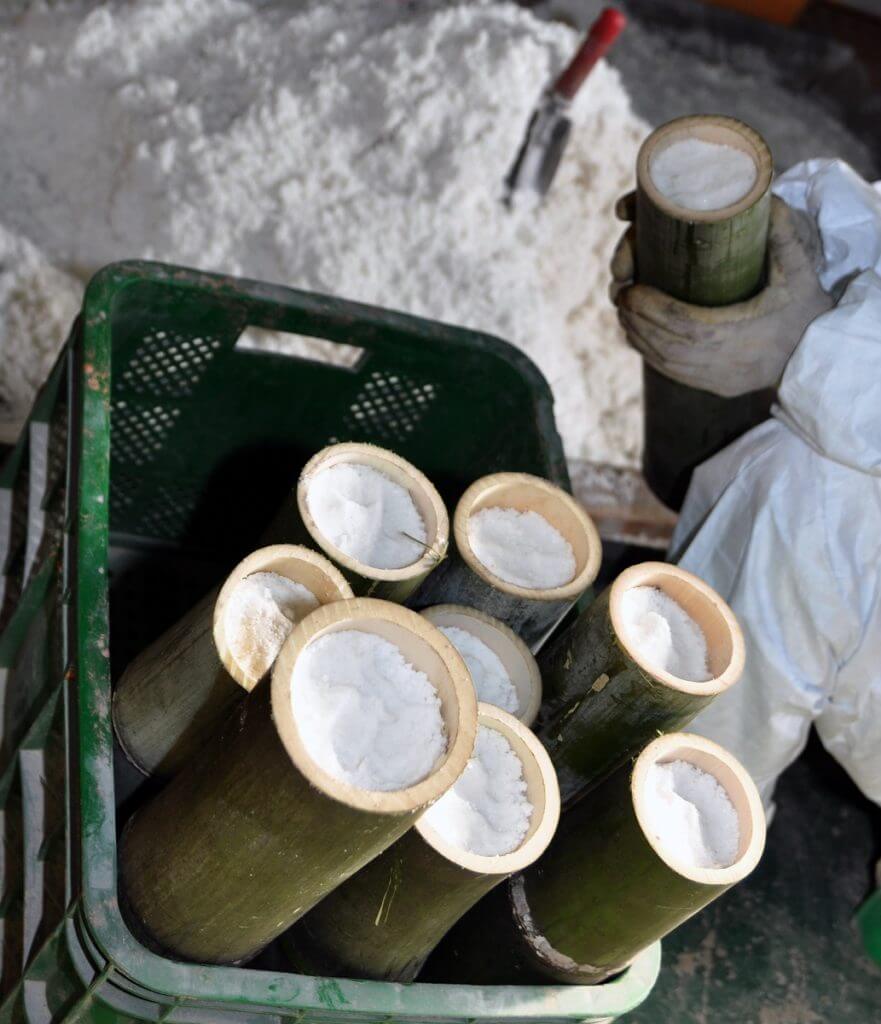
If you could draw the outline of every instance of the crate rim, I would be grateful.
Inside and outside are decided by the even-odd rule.
[[[71,841],[79,841],[80,905],[89,935],[109,965],[143,988],[174,1001],[192,1004],[248,1004],[251,1008],[264,1007],[266,1012],[333,1011],[362,1015],[423,1018],[429,1005],[432,1017],[513,1019],[592,1018],[622,1015],[641,1003],[660,972],[660,942],[643,951],[619,978],[600,986],[487,986],[410,984],[330,978],[176,962],[151,952],[134,938],[123,919],[118,905],[112,728],[110,719],[109,618],[106,569],[109,534],[111,327],[107,311],[119,292],[137,281],[150,280],[229,295],[233,299],[280,303],[336,318],[341,325],[355,317],[375,322],[379,309],[284,287],[145,261],[127,261],[106,266],[91,279],[85,294],[81,349],[80,425],[74,486],[77,497],[76,532],[71,548],[72,591],[76,592],[76,718],[80,820]],[[518,365],[548,397],[543,412],[555,434],[548,384],[531,361],[511,345],[496,338],[383,310],[381,316],[404,330],[419,329],[453,343],[470,338]]]

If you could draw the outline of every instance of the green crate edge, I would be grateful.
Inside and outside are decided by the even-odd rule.
[[[76,604],[78,689],[81,908],[90,936],[112,968],[170,1003],[245,1005],[283,1013],[315,1011],[409,1019],[598,1020],[619,1016],[639,1005],[651,989],[660,969],[660,943],[644,951],[622,977],[598,987],[562,986],[482,987],[353,981],[174,962],[151,952],[134,939],[121,917],[117,897],[116,846],[108,636],[109,613],[105,569],[109,538],[110,324],[106,310],[116,294],[131,283],[148,276],[233,295],[244,291],[262,300],[305,302],[324,314],[377,318],[377,309],[297,292],[284,287],[136,261],[110,265],[94,276],[85,294],[83,324],[81,424],[77,436],[79,477],[75,484],[78,508],[75,559],[78,599]],[[549,388],[532,363],[513,347],[496,338],[456,329],[462,336],[493,348],[533,376],[546,398],[540,411],[551,433],[556,434]],[[382,318],[412,327],[417,318],[381,311]]]

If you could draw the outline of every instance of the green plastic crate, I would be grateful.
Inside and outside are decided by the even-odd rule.
[[[62,783],[68,801],[65,911],[40,920],[40,947],[25,952],[27,967],[0,1009],[0,1022],[84,1021],[105,1024],[134,1021],[231,1022],[610,1021],[643,1002],[659,971],[660,945],[647,949],[619,979],[597,987],[409,985],[302,976],[280,970],[271,950],[247,969],[182,964],[149,952],[133,938],[121,917],[117,900],[117,832],[143,785],[114,750],[109,713],[111,685],[131,657],[213,585],[255,543],[309,455],[332,440],[368,440],[394,449],[428,473],[451,505],[475,476],[498,470],[530,471],[569,485],[547,385],[532,363],[509,345],[484,335],[329,298],[155,264],[131,263],[107,267],[89,285],[79,331],[69,354],[72,367],[71,448],[64,568],[58,587],[66,636],[66,666],[20,750],[39,748],[48,763],[60,722],[68,742],[69,773],[50,783],[53,807]],[[364,349],[356,364],[347,368],[235,347],[246,326],[321,338]],[[3,777],[0,806],[20,814],[19,831],[35,830],[40,816],[21,811],[32,799],[18,757]],[[57,824],[43,814],[44,837],[26,836],[25,850],[41,846],[48,865],[55,865]],[[44,872],[57,887],[57,869]]]

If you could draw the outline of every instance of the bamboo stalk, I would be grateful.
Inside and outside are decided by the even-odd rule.
[[[320,554],[297,545],[273,545],[256,550],[236,566],[219,589],[212,591],[178,622],[133,660],[117,684],[112,701],[112,720],[121,747],[132,764],[146,775],[173,776],[221,727],[233,708],[259,681],[237,662],[227,643],[225,611],[230,596],[241,581],[257,572],[273,572],[308,587],[322,605],[353,597],[351,588],[337,569]]]
[[[415,613],[383,601],[358,599],[320,607],[297,624],[277,660],[271,677],[261,681],[222,734],[128,822],[121,843],[121,892],[131,926],[150,945],[180,958],[208,963],[235,963],[251,958],[328,894],[404,834],[424,809],[453,784],[467,765],[475,741],[478,706],[462,659],[438,630]],[[335,779],[310,758],[298,729],[291,704],[291,678],[297,659],[311,641],[334,631],[353,629],[374,633],[397,645],[411,665],[426,673],[438,692],[449,745],[429,777],[407,788],[391,792],[363,790]]]
[[[553,768],[540,742],[521,722],[499,708],[483,703],[478,705],[478,724],[502,733],[521,760],[533,816],[528,833],[516,851],[500,856],[482,856],[448,844],[423,818],[409,832],[316,907],[285,938],[286,948],[297,971],[406,982],[414,980],[430,952],[454,923],[485,894],[516,871],[521,871],[541,856],[551,840],[559,820],[559,795]]]
[[[454,515],[454,549],[444,564],[419,589],[410,601],[411,606],[421,609],[435,605],[451,603],[478,609],[501,621],[521,637],[532,652],[537,651],[579,597],[592,583],[598,573],[602,554],[600,538],[592,521],[578,502],[564,490],[541,478],[521,473],[498,473],[478,479],[467,489],[458,503]],[[492,506],[537,512],[560,532],[572,546],[576,562],[575,577],[564,585],[547,589],[530,589],[502,580],[478,560],[471,547],[468,535],[468,521],[473,514]]]
[[[545,696],[540,735],[557,770],[564,807],[572,803],[633,757],[657,733],[681,729],[717,696],[739,680],[744,666],[744,640],[735,615],[718,594],[701,579],[676,566],[649,561],[626,569],[571,626],[539,656]],[[621,623],[621,604],[626,591],[637,586],[657,587],[680,605],[702,629],[707,642],[711,679],[704,682],[687,681],[655,668],[625,639]]]
[[[734,118],[704,115],[678,118],[658,128],[644,142],[637,159],[636,222],[637,275],[640,282],[651,285],[679,299],[701,306],[720,306],[742,301],[759,291],[765,272],[773,164],[769,147],[755,130]],[[728,399],[675,382],[646,365],[644,369],[645,399],[645,441],[643,467],[646,480],[658,497],[672,508],[680,508],[693,468],[768,416],[774,390],[767,389]],[[661,194],[653,183],[650,171],[652,157],[674,142],[691,137],[735,147],[749,154],[755,162],[758,177],[750,192],[735,204],[716,210],[697,211],[680,207]]]
[[[422,615],[438,627],[458,627],[474,635],[493,651],[502,663],[517,693],[518,705],[515,717],[525,725],[531,727],[536,719],[542,700],[542,682],[536,659],[521,638],[502,622],[476,609],[458,605],[437,605],[423,610]]]
[[[393,452],[371,444],[349,442],[332,445],[316,453],[303,468],[295,491],[284,505],[267,531],[266,538],[273,541],[283,540],[297,542],[319,550],[338,567],[350,584],[356,596],[369,596],[402,604],[446,556],[449,539],[449,517],[440,495],[425,475],[410,463]],[[382,569],[370,566],[352,557],[332,543],[319,529],[308,509],[307,496],[310,483],[318,472],[340,463],[366,466],[384,474],[409,492],[424,523],[428,539],[422,557],[410,565],[394,569]]]

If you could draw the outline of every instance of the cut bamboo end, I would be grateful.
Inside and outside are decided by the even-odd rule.
[[[761,135],[748,125],[734,118],[717,115],[691,115],[675,119],[663,125],[650,134],[643,143],[638,153],[636,171],[638,188],[650,199],[653,204],[672,218],[695,223],[713,223],[727,220],[751,208],[770,188],[773,176],[773,159],[770,149]],[[692,138],[732,147],[748,154],[756,166],[756,180],[749,192],[733,204],[715,210],[697,210],[677,205],[658,190],[651,176],[651,164],[654,157],[674,143]]]
[[[671,870],[682,877],[701,885],[728,887],[744,879],[756,867],[764,850],[766,825],[762,801],[752,778],[735,757],[722,747],[706,738],[686,733],[672,733],[658,738],[648,745],[637,759],[631,778],[631,792],[636,818],[646,840],[657,855]],[[725,791],[737,815],[740,837],[736,858],[729,866],[715,868],[697,867],[679,859],[657,841],[648,827],[645,812],[647,774],[652,765],[684,761],[713,776]]]
[[[535,720],[541,705],[542,693],[541,675],[535,658],[521,638],[503,622],[479,610],[462,605],[446,604],[427,608],[420,614],[438,627],[459,627],[474,635],[489,647],[502,663],[516,691],[518,700],[518,710],[515,717],[526,726],[531,726]]]
[[[521,721],[498,707],[482,702],[478,704],[478,724],[499,733],[507,740],[523,765],[523,775],[527,788],[527,796],[533,808],[529,830],[518,848],[507,854],[496,856],[483,856],[446,843],[422,818],[414,825],[422,839],[439,854],[449,861],[476,874],[505,876],[524,869],[537,860],[546,850],[556,831],[560,814],[560,797],[555,770],[542,743]]]
[[[454,537],[459,554],[472,572],[492,587],[511,596],[532,601],[556,602],[576,599],[594,580],[599,570],[602,553],[601,541],[595,525],[581,505],[563,489],[539,477],[521,473],[498,473],[478,479],[463,494],[454,512]],[[470,545],[467,522],[474,513],[494,507],[537,512],[572,545],[577,569],[572,580],[561,586],[545,589],[526,588],[506,581],[492,573],[476,556]]]
[[[272,572],[305,586],[313,593],[321,605],[352,599],[354,595],[351,588],[339,570],[324,556],[300,545],[278,544],[261,548],[251,553],[234,568],[223,584],[214,607],[213,624],[214,643],[220,660],[233,679],[249,693],[261,678],[249,673],[236,659],[230,650],[226,634],[226,607],[234,590],[244,579],[258,572]]]
[[[419,614],[389,602],[367,597],[319,607],[296,626],[279,654],[272,675],[272,713],[280,739],[295,766],[310,783],[326,795],[352,808],[369,812],[400,815],[426,806],[441,796],[462,773],[473,751],[477,726],[477,702],[470,676],[463,660],[454,647],[438,629]],[[426,674],[438,693],[447,739],[447,748],[429,776],[412,786],[397,791],[377,791],[361,789],[331,776],[310,757],[299,733],[292,709],[291,682],[296,660],[309,643],[330,632],[356,630],[375,634],[396,645],[410,664]]]
[[[392,452],[377,446],[361,443],[339,443],[325,448],[314,455],[303,469],[298,482],[296,495],[299,514],[306,529],[313,540],[336,564],[359,577],[391,583],[422,578],[445,558],[449,540],[449,516],[439,493],[425,475],[409,462]],[[381,472],[408,491],[424,523],[428,540],[422,557],[409,565],[392,569],[377,568],[355,559],[332,543],[319,529],[308,509],[307,494],[311,481],[319,471],[341,463],[366,466]]]
[[[648,675],[663,685],[690,695],[711,697],[718,695],[736,682],[743,672],[745,653],[743,635],[735,615],[714,589],[692,573],[670,564],[658,562],[647,562],[630,567],[621,573],[611,586],[609,601],[610,620],[618,641],[629,657]],[[697,623],[706,638],[711,679],[699,682],[682,679],[658,668],[645,660],[638,649],[627,643],[621,620],[621,606],[624,593],[637,586],[655,587],[671,598]]]

